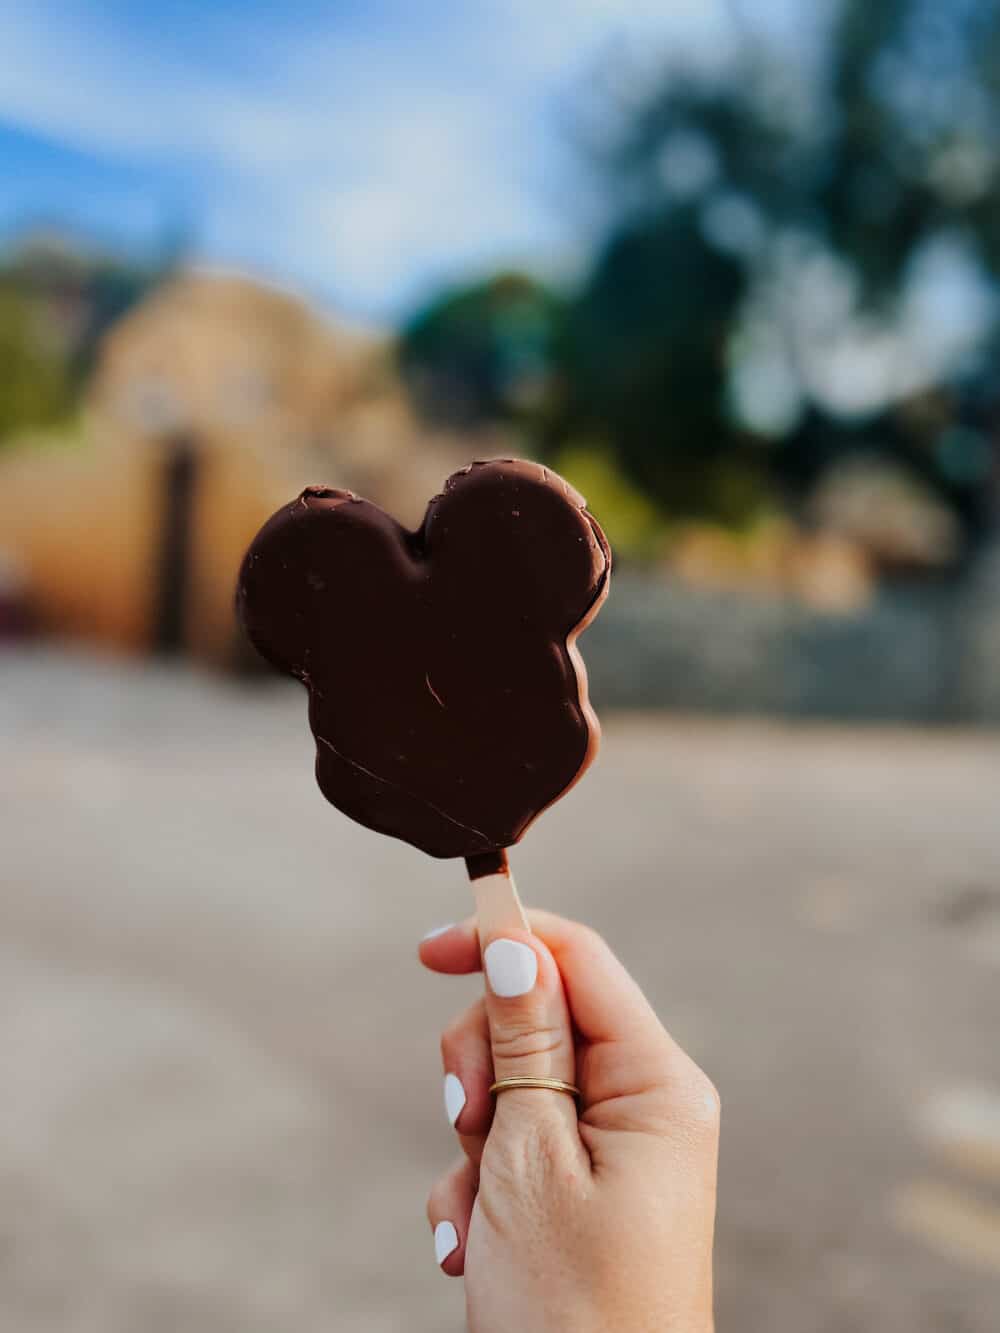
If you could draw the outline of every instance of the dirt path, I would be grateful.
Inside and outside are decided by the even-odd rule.
[[[182,672],[157,672],[51,656],[0,656],[0,1324],[23,1333],[363,1333],[441,1333],[462,1328],[460,1289],[436,1274],[422,1210],[427,1189],[452,1152],[441,1104],[436,1030],[477,984],[425,977],[414,962],[414,943],[427,928],[465,913],[468,895],[460,871],[363,832],[326,808],[311,782],[309,743],[297,690],[252,690]],[[724,1094],[724,1149],[718,1259],[719,1333],[995,1333],[1000,1293],[1000,738],[965,734],[827,730],[635,717],[611,719],[599,768],[534,830],[515,860],[525,898],[586,918],[606,933]]]

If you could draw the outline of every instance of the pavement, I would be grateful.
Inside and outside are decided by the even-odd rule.
[[[415,943],[428,928],[467,913],[470,895],[461,870],[355,827],[322,802],[311,777],[311,746],[298,687],[242,685],[179,668],[147,667],[48,652],[6,652],[0,667],[0,1328],[17,1333],[456,1333],[463,1327],[461,1286],[436,1272],[423,1209],[428,1188],[454,1152],[442,1108],[437,1032],[481,983],[425,975],[415,961]],[[716,1298],[720,1333],[997,1333],[1000,1308],[1000,734],[862,730],[624,715],[609,717],[598,767],[535,827],[512,859],[525,900],[583,918],[604,932],[646,988],[669,1027],[717,1082],[724,1103]]]

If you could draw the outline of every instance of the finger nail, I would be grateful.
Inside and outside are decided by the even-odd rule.
[[[434,1233],[434,1243],[436,1260],[439,1266],[457,1249],[459,1243],[456,1229],[452,1222],[446,1220],[437,1224]]]
[[[467,1101],[465,1090],[459,1078],[451,1073],[447,1073],[444,1080],[444,1101],[447,1117],[450,1125],[454,1127]]]
[[[522,943],[505,939],[493,940],[484,953],[485,967],[490,986],[496,996],[507,998],[528,994],[534,986],[537,978],[537,957],[533,949]]]
[[[448,932],[454,928],[455,923],[449,923],[434,928],[427,932],[422,938],[421,942],[425,942],[435,938]]]

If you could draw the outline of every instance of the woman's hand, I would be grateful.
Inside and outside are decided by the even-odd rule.
[[[512,930],[485,944],[486,994],[442,1035],[446,1107],[464,1154],[433,1189],[428,1206],[438,1260],[447,1275],[464,1275],[470,1333],[705,1333],[712,1329],[712,1256],[719,1122],[719,1097],[708,1079],[668,1035],[633,980],[597,933],[556,916],[532,912],[532,933]],[[433,934],[420,947],[421,962],[438,973],[476,972],[482,966],[475,926],[470,923]],[[580,1107],[565,1093],[535,1089],[502,1091],[494,1102],[488,1090],[494,1080],[518,1075],[557,1077],[580,1086]]]

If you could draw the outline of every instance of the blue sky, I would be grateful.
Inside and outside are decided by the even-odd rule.
[[[34,224],[64,225],[112,243],[146,247],[182,227],[198,260],[250,269],[319,297],[349,316],[379,320],[394,319],[438,283],[513,261],[554,272],[571,268],[590,239],[574,187],[575,162],[565,125],[567,100],[580,94],[600,54],[617,46],[644,53],[665,48],[684,61],[723,62],[738,38],[732,16],[738,0],[343,0],[339,2],[252,0],[82,3],[76,0],[0,4],[0,236]],[[745,0],[756,25],[781,37],[794,27],[797,0]]]

